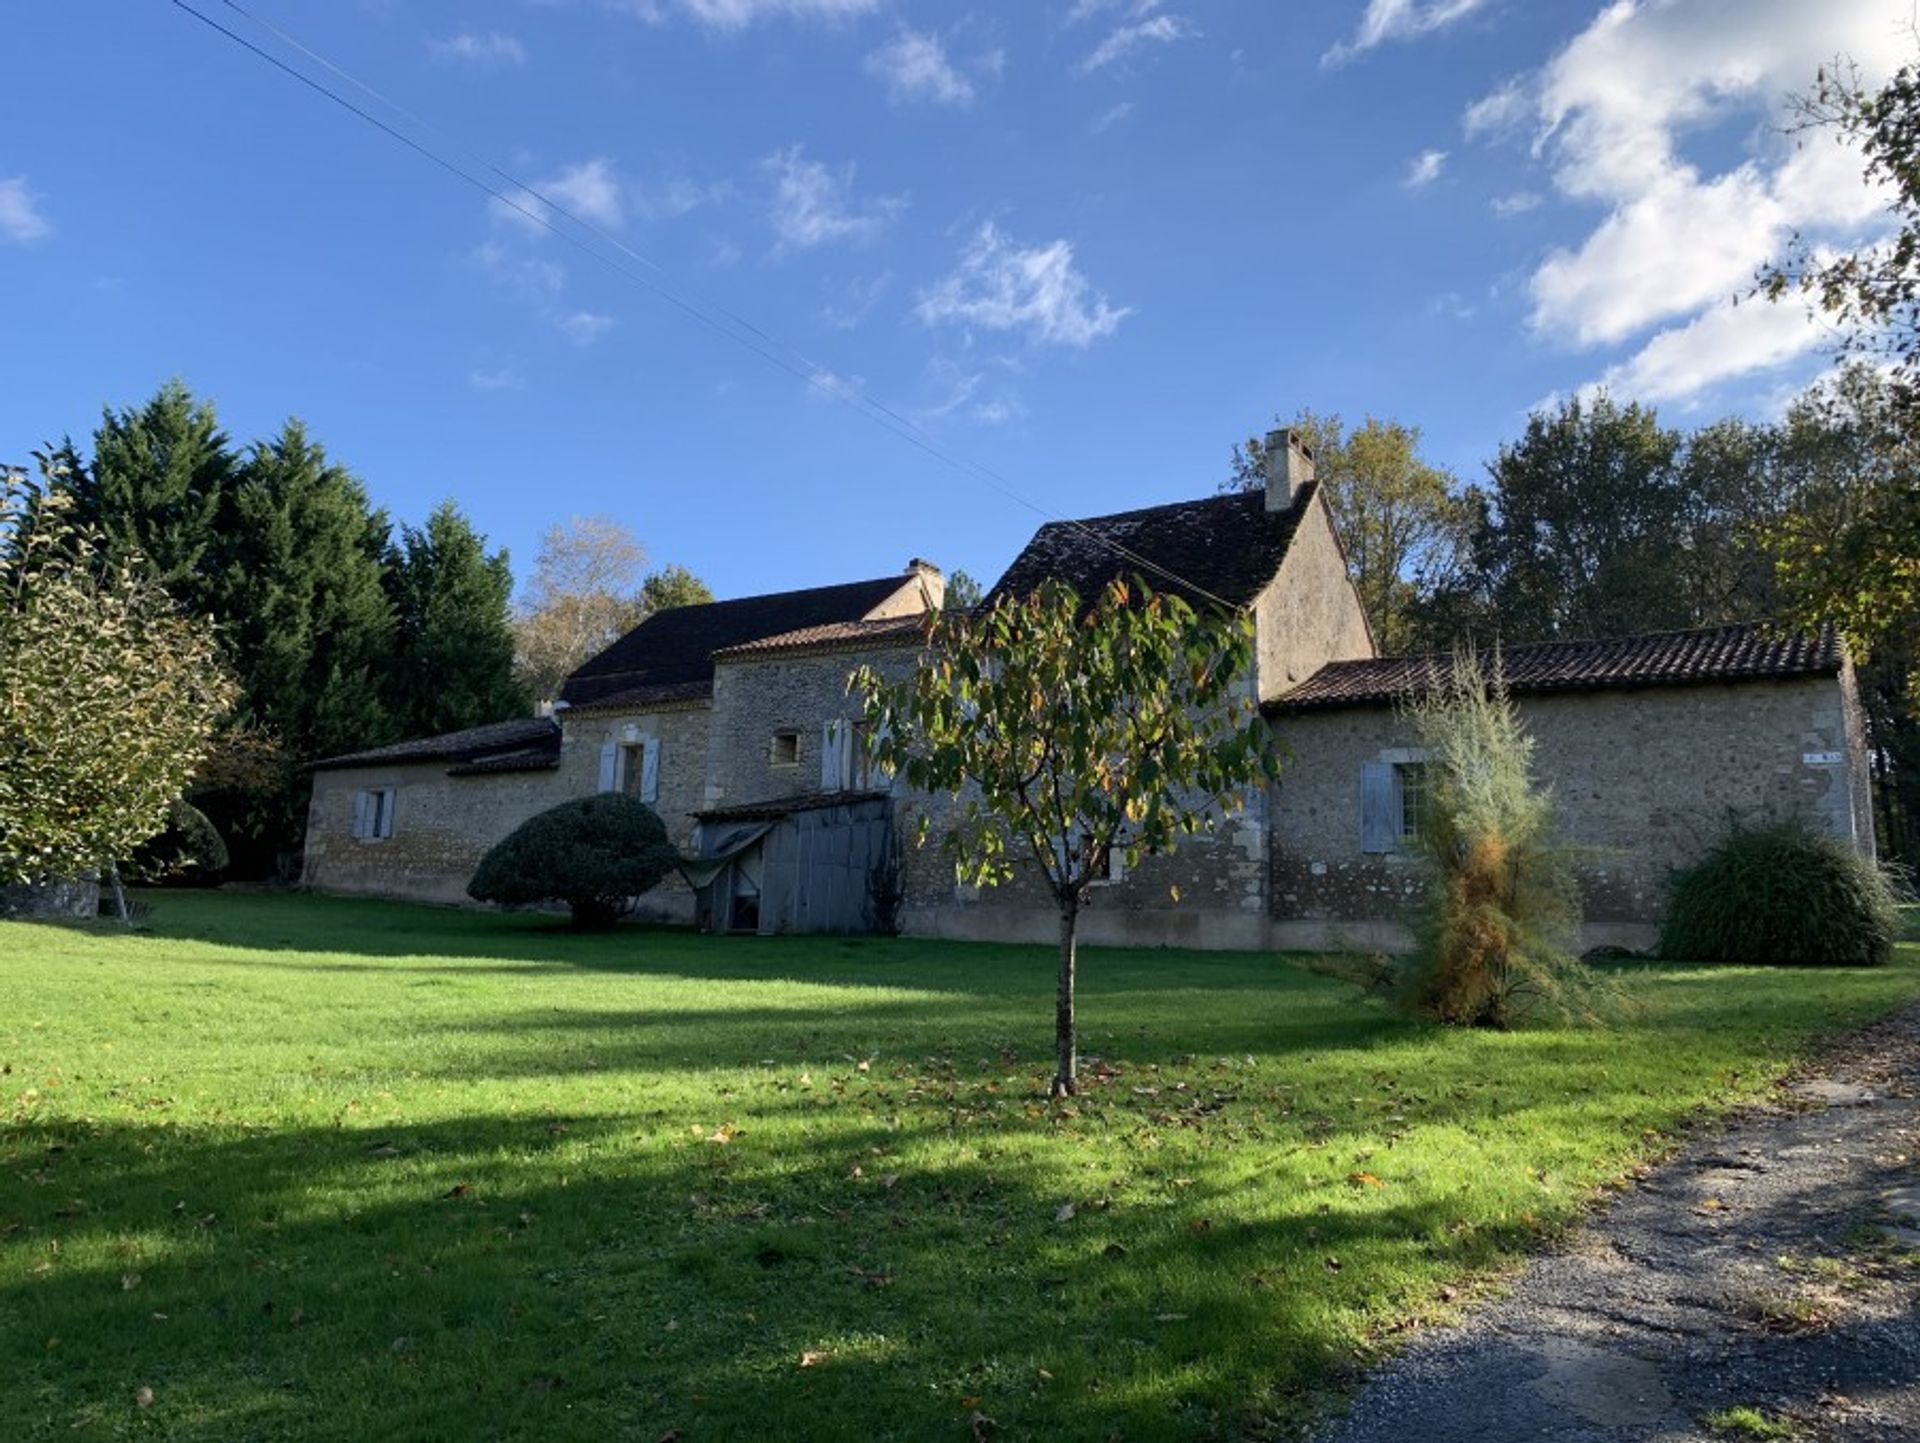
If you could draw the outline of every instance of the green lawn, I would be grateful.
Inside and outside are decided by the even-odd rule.
[[[1283,1432],[1321,1391],[1581,1205],[1691,1113],[1759,1090],[1817,1033],[1860,1024],[1920,992],[1920,948],[1891,970],[1814,973],[1654,968],[1628,974],[1644,1010],[1615,1031],[1450,1035],[1405,1023],[1282,957],[1094,950],[1085,955],[1083,1012],[1096,1074],[1083,1100],[1046,1106],[1052,960],[1044,950],[887,941],[709,939],[643,930],[582,939],[535,920],[313,898],[162,895],[147,934],[0,925],[0,1438],[704,1440],[774,1438],[940,1440],[998,1439],[1192,1439]]]

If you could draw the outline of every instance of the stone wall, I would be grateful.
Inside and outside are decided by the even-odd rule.
[[[1865,766],[1849,676],[1521,697],[1520,710],[1536,742],[1536,776],[1554,789],[1565,841],[1588,851],[1580,866],[1587,919],[1586,942],[1648,946],[1655,938],[1671,871],[1700,858],[1733,824],[1796,821],[1870,849],[1872,832],[1863,786]],[[1275,716],[1274,732],[1293,751],[1274,802],[1272,888],[1275,945],[1310,947],[1344,944],[1402,947],[1408,939],[1403,923],[1420,894],[1418,862],[1411,854],[1361,851],[1361,766],[1415,747],[1410,725],[1387,707]],[[1822,753],[1839,753],[1838,763],[1807,760]]]
[[[1323,492],[1317,492],[1294,535],[1278,573],[1255,602],[1256,644],[1256,684],[1260,698],[1269,700],[1301,684],[1330,661],[1370,658],[1375,655],[1374,643],[1335,534]]]
[[[867,664],[891,682],[907,675],[918,665],[919,651],[909,646],[818,653],[782,653],[725,660],[717,664],[703,804],[710,808],[743,805],[821,792],[823,726],[830,720],[852,722],[865,714],[861,698],[848,692],[850,678]],[[780,731],[798,735],[798,758],[790,763],[775,760],[772,740]]]
[[[525,820],[564,801],[594,793],[599,785],[601,746],[646,741],[660,746],[658,797],[652,802],[677,847],[689,849],[705,784],[708,708],[704,702],[643,711],[588,710],[564,714],[560,763],[556,770],[449,777],[447,760],[317,771],[308,823],[304,883],[317,890],[443,903],[467,903],[465,887],[483,855]],[[383,839],[353,838],[354,796],[363,789],[395,788],[393,836]],[[648,920],[691,921],[693,896],[676,873],[643,899],[635,914]]]
[[[485,852],[525,820],[567,798],[553,770],[449,778],[447,761],[323,770],[315,773],[307,827],[303,883],[316,890],[440,903],[465,903],[465,886]],[[385,839],[355,838],[352,833],[357,792],[388,787],[395,791],[393,833]]]

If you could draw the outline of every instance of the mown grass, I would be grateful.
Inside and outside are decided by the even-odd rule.
[[[1406,1324],[1567,1218],[1690,1115],[1760,1090],[1818,1033],[1858,1025],[1920,993],[1915,947],[1891,970],[1806,972],[1640,966],[1622,975],[1643,1006],[1612,1031],[1458,1035],[1411,1024],[1283,957],[1089,950],[1082,1005],[1094,1080],[1072,1106],[1046,1105],[1052,961],[1043,949],[887,941],[709,939],[654,931],[575,937],[538,920],[322,899],[164,895],[145,934],[0,925],[0,1438],[437,1439],[1187,1439],[1277,1434]]]

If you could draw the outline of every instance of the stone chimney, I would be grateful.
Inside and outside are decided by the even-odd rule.
[[[915,557],[910,560],[906,568],[906,574],[919,578],[927,610],[936,610],[943,605],[947,580],[940,568],[921,558]]]
[[[1269,513],[1282,513],[1292,508],[1303,487],[1315,478],[1315,464],[1312,452],[1302,432],[1293,428],[1272,430],[1266,438],[1264,459],[1266,508]]]

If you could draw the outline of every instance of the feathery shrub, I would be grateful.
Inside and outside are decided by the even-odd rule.
[[[1554,799],[1531,777],[1534,744],[1504,686],[1497,656],[1485,668],[1471,651],[1461,651],[1435,689],[1406,708],[1426,755],[1424,800],[1419,837],[1428,875],[1416,951],[1397,968],[1397,991],[1404,1006],[1449,1025],[1504,1028],[1537,1013],[1564,1020],[1592,1018],[1599,983],[1574,954],[1582,912],[1570,854],[1556,843]]]

